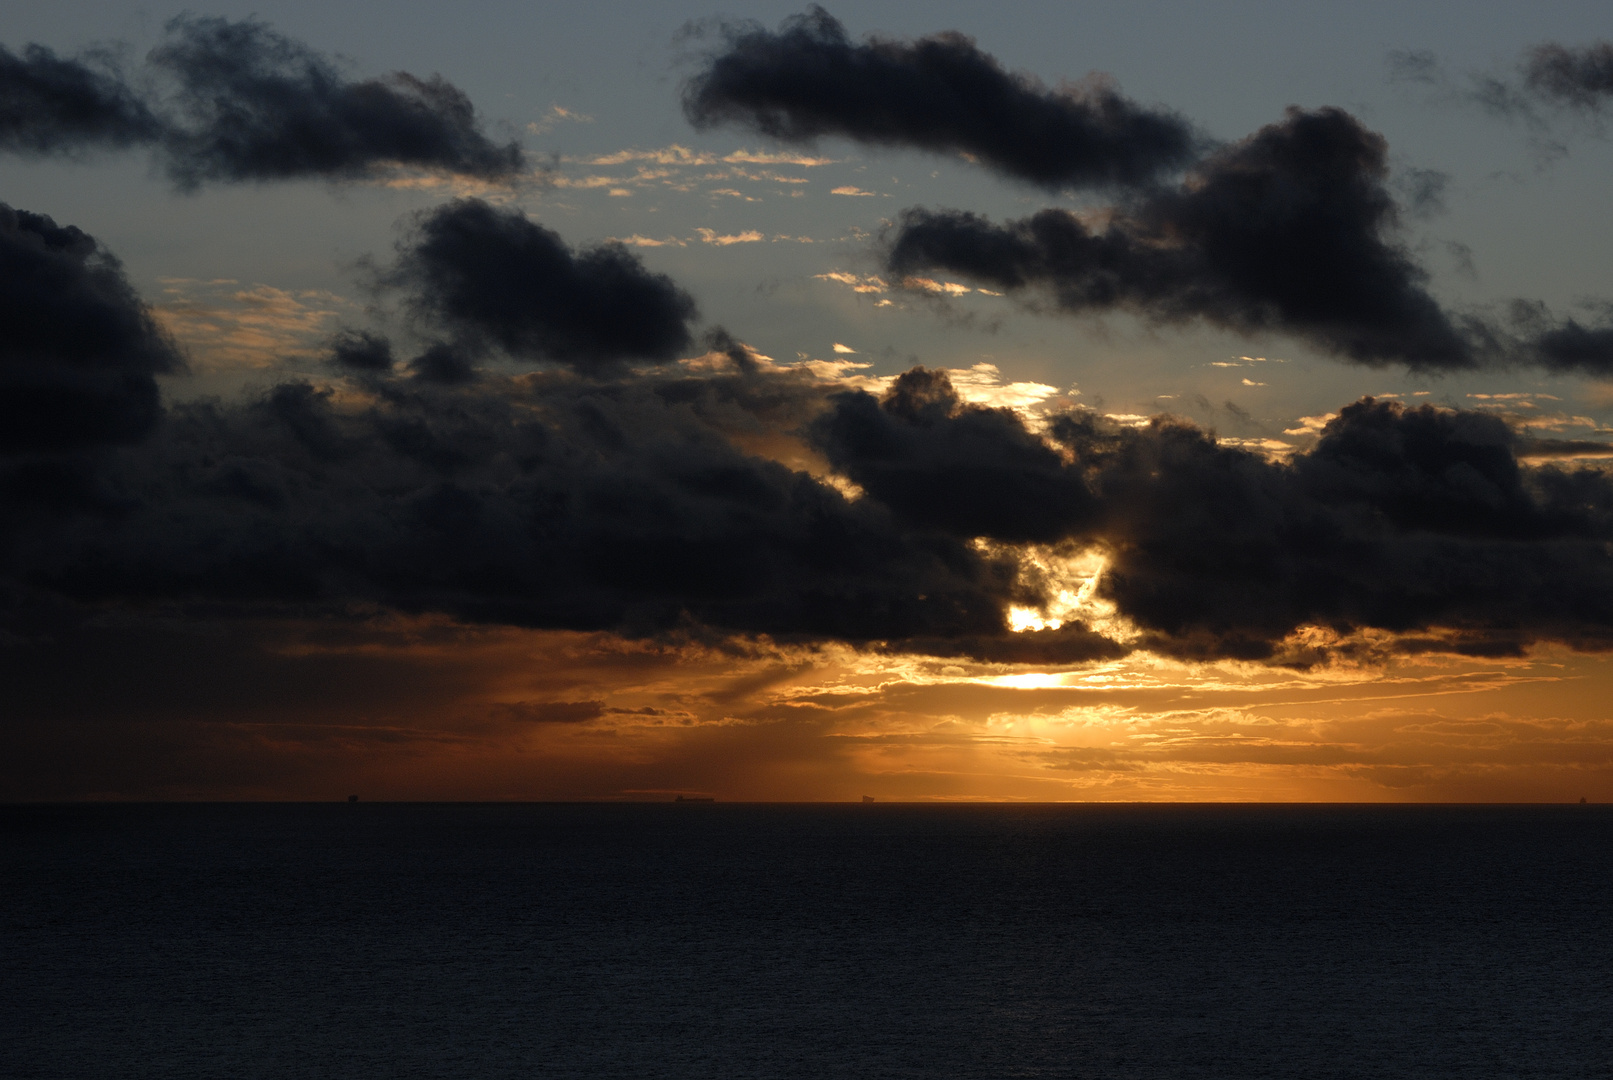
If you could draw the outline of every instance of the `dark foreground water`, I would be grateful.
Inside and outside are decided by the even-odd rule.
[[[1585,1077],[1613,1075],[1613,808],[408,805],[0,807],[0,1076],[10,1078],[503,1077]]]

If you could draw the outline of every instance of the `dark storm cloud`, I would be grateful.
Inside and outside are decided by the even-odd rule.
[[[379,166],[406,165],[492,179],[508,178],[522,167],[522,155],[516,145],[494,145],[479,128],[472,104],[464,93],[436,75],[426,80],[404,72],[357,82],[346,80],[328,58],[256,21],[184,16],[169,23],[170,41],[152,52],[150,62],[173,76],[179,88],[177,105],[184,120],[166,136],[170,172],[183,185],[192,186],[206,180],[270,180],[309,176],[352,178],[367,175]]]
[[[1061,309],[1075,313],[1125,309],[1165,323],[1200,319],[1243,332],[1278,330],[1299,336],[1347,360],[1370,365],[1400,363],[1421,370],[1461,369],[1477,364],[1475,348],[1424,288],[1426,275],[1392,236],[1397,223],[1396,204],[1386,189],[1386,142],[1338,109],[1299,111],[1206,159],[1179,189],[1157,192],[1112,213],[1101,228],[1068,211],[1049,210],[1000,226],[968,212],[913,210],[904,213],[887,252],[888,267],[901,275],[944,270],[1009,291],[1047,290]]]
[[[1613,488],[1603,472],[1521,469],[1510,430],[1495,418],[1367,401],[1348,407],[1328,427],[1313,451],[1279,467],[1215,446],[1196,431],[1161,427],[1117,457],[1097,483],[1124,496],[1124,508],[1110,540],[1116,556],[1104,588],[1122,610],[1177,652],[1270,657],[1289,631],[1307,623],[1347,630],[1364,627],[1406,633],[1439,626],[1458,634],[1453,650],[1483,655],[1517,652],[1534,640],[1553,639],[1601,649],[1613,644],[1613,565],[1608,555]],[[1068,442],[1079,453],[1086,433]]]
[[[48,48],[35,44],[27,46],[20,57],[0,45],[0,150],[32,154],[69,154],[93,147],[123,147],[154,142],[162,135],[163,125],[116,70],[92,57],[84,59],[61,58]]]
[[[961,33],[944,33],[909,42],[874,39],[855,45],[839,22],[817,6],[786,21],[777,33],[752,25],[727,28],[725,45],[684,88],[684,114],[699,128],[733,122],[785,141],[808,142],[824,136],[840,136],[867,143],[967,154],[1010,176],[1051,187],[1141,184],[1188,164],[1196,154],[1196,139],[1188,123],[1173,113],[1143,108],[1102,83],[1050,91],[1028,76],[1008,72]]]
[[[818,420],[814,435],[833,465],[906,520],[965,536],[988,536],[1010,542],[1054,542],[1067,536],[1096,505],[1080,471],[1069,469],[1057,449],[1027,430],[1017,416],[1006,410],[961,407],[946,374],[917,368],[900,376],[882,403],[863,393],[840,398],[835,409]]]
[[[1598,316],[1595,321],[1583,322],[1576,318],[1557,316],[1541,301],[1514,300],[1507,308],[1504,322],[1497,320],[1486,324],[1483,329],[1493,343],[1492,347],[1517,362],[1537,365],[1553,372],[1605,378],[1613,374],[1613,303],[1587,304]]]
[[[1484,655],[1515,653],[1537,639],[1561,640],[1585,648],[1613,648],[1613,482],[1600,470],[1525,467],[1518,458],[1534,448],[1496,417],[1364,400],[1341,411],[1312,450],[1283,465],[1225,445],[1184,421],[1161,418],[1142,429],[1119,428],[1088,412],[1054,417],[1049,436],[1063,463],[1028,449],[1035,441],[1012,413],[961,403],[937,372],[913,372],[879,403],[862,392],[844,393],[812,429],[828,458],[906,521],[1003,541],[1057,538],[1103,549],[1109,561],[1098,590],[1144,634],[1139,644],[1171,655],[1295,659],[1282,643],[1298,627],[1373,628],[1405,634],[1443,628],[1426,646]],[[1043,501],[1005,514],[997,500],[1004,490]]]
[[[1588,46],[1572,49],[1556,43],[1543,44],[1531,50],[1524,65],[1525,81],[1530,90],[1555,102],[1585,109],[1597,110],[1613,100],[1613,43],[1599,42]]]
[[[1613,647],[1613,483],[1604,471],[1523,464],[1568,449],[1522,437],[1494,416],[1365,400],[1342,410],[1311,450],[1275,463],[1168,416],[1133,430],[1080,410],[1054,416],[1040,437],[1012,412],[961,403],[941,373],[909,371],[881,398],[833,389],[798,373],[757,368],[580,379],[563,372],[442,385],[400,373],[365,373],[358,395],[288,382],[243,405],[177,404],[142,445],[102,453],[92,478],[97,498],[57,504],[17,496],[19,470],[0,470],[13,615],[52,596],[90,611],[180,603],[228,613],[441,613],[470,622],[629,634],[760,635],[1016,663],[1066,663],[1120,655],[1136,647],[1183,657],[1311,663],[1338,646],[1295,645],[1300,627],[1398,634],[1390,649],[1507,656],[1545,639],[1598,650]],[[1037,605],[1064,587],[1017,553],[1025,540],[1106,555],[1098,590],[1139,635],[1118,641],[1079,623],[1018,635],[1005,626],[1009,604]],[[739,448],[748,437],[802,431],[865,495],[853,501],[819,479]]]
[[[1011,561],[982,554],[961,538],[900,525],[877,501],[852,502],[812,477],[738,450],[721,431],[757,425],[759,416],[799,413],[819,398],[807,379],[738,375],[583,383],[568,377],[484,378],[466,387],[444,387],[399,376],[372,383],[378,397],[366,407],[339,406],[327,391],[292,382],[244,406],[178,405],[145,445],[105,460],[98,480],[117,509],[66,514],[26,508],[10,524],[18,584],[93,605],[173,601],[342,608],[357,602],[407,612],[441,612],[472,621],[646,635],[687,627],[800,640],[878,641],[1002,634],[1004,607],[1018,587]]]
[[[517,358],[551,360],[584,370],[607,368],[628,360],[671,360],[692,343],[687,323],[697,315],[694,300],[667,276],[650,272],[636,256],[617,243],[575,252],[556,233],[528,220],[519,210],[499,210],[479,200],[456,201],[422,215],[385,282],[409,291],[416,310],[433,325],[443,326],[475,342],[494,345]]]
[[[348,330],[338,333],[330,343],[330,360],[338,367],[364,372],[388,372],[393,368],[394,360],[391,343],[386,337],[369,332]]]
[[[1577,373],[1603,377],[1613,374],[1613,327],[1605,326],[1587,327],[1569,318],[1559,326],[1542,332],[1531,342],[1535,357],[1542,366],[1554,371]]]
[[[149,312],[125,278],[118,260],[93,238],[74,226],[58,226],[51,218],[0,204],[0,453],[72,448],[137,440],[152,428],[161,410],[154,374],[178,369],[183,365],[171,342],[156,327]]]
[[[455,385],[468,383],[476,380],[477,374],[471,359],[463,350],[451,345],[439,342],[429,346],[409,363],[409,369],[417,380],[444,385]]]
[[[299,178],[356,179],[399,165],[495,180],[512,179],[526,164],[516,144],[495,145],[482,130],[467,95],[438,76],[423,79],[405,72],[359,81],[347,79],[329,58],[253,19],[238,21],[185,15],[167,24],[168,40],[146,58],[158,93],[134,89],[114,67],[96,58],[65,59],[38,45],[29,45],[20,58],[0,47],[0,149],[33,154],[70,153],[94,147],[148,145],[157,149],[167,171],[181,187],[194,188],[207,181],[264,181]]]

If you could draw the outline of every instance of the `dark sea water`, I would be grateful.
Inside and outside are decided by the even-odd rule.
[[[1613,807],[1502,807],[487,805],[0,806],[0,1077],[11,1078],[998,1077],[1592,1077],[1613,1075]]]

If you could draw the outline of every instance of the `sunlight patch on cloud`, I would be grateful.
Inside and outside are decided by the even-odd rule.
[[[1003,382],[1000,370],[994,363],[980,362],[967,369],[946,369],[954,388],[962,399],[972,403],[1024,411],[1060,393],[1057,387],[1032,381]]]
[[[820,481],[833,488],[849,501],[855,502],[863,498],[866,493],[862,487],[850,479],[837,473],[827,472],[818,477]]]
[[[306,359],[319,353],[337,318],[356,310],[357,304],[325,290],[287,290],[263,284],[242,289],[234,280],[161,279],[164,298],[153,305],[153,314],[161,326],[189,353],[197,369],[206,372],[272,368],[290,359]]]
[[[1030,578],[1041,583],[1048,599],[1041,608],[1013,605],[1006,612],[1010,629],[1017,633],[1056,630],[1071,624],[1083,624],[1111,639],[1121,641],[1135,640],[1137,632],[1129,623],[1118,616],[1114,604],[1098,596],[1099,585],[1108,561],[1101,551],[1093,550],[1071,553],[1037,545],[1028,545],[1014,550]]]
[[[636,247],[687,246],[687,241],[676,237],[654,238],[646,237],[636,233],[624,238],[610,237],[608,241]]]
[[[560,178],[547,169],[539,169],[523,176],[504,181],[490,181],[471,176],[429,172],[398,167],[384,172],[368,183],[395,190],[427,192],[453,198],[477,198],[496,203],[508,202],[521,187],[563,186],[559,182]]]
[[[807,358],[788,366],[808,373],[819,380],[836,383],[846,389],[859,389],[877,396],[885,392],[893,380],[892,376],[870,376],[861,373],[873,366],[868,362],[845,359],[826,359]]]
[[[1576,428],[1587,428],[1594,434],[1606,435],[1613,434],[1613,429],[1605,427],[1593,418],[1562,413],[1543,415],[1505,415],[1505,419],[1514,426],[1531,430],[1557,431],[1564,432]]]
[[[1211,361],[1208,366],[1219,368],[1235,368],[1244,367],[1271,362],[1276,363],[1288,363],[1285,359],[1277,358],[1255,357],[1244,355],[1237,355],[1225,360]]]
[[[1316,436],[1320,434],[1326,425],[1338,417],[1338,413],[1327,413],[1322,415],[1299,417],[1295,427],[1282,430],[1284,434],[1294,436]]]
[[[771,170],[753,171],[734,166],[728,174],[717,174],[708,178],[725,179],[730,177],[757,182],[770,182],[791,185],[807,184],[811,182],[808,178],[783,175]]]
[[[995,364],[982,361],[969,368],[937,369],[946,373],[959,397],[972,404],[1011,409],[1032,420],[1040,418],[1039,407],[1061,393],[1056,386],[1029,381],[1003,382],[1001,372]],[[848,359],[855,351],[837,342],[833,348],[837,359],[818,359],[802,353],[797,363],[785,366],[807,372],[820,379],[838,383],[848,389],[860,389],[877,396],[887,393],[895,379],[893,375],[875,376],[862,374],[873,365],[863,361]],[[1063,396],[1079,396],[1080,390],[1072,386]]]
[[[722,162],[733,164],[790,165],[806,167],[817,167],[840,163],[841,159],[811,156],[786,152],[755,152],[743,149],[724,156]]]
[[[557,188],[586,190],[618,186],[624,182],[623,178],[603,175],[591,175],[579,177],[556,176],[553,180],[553,185]]]
[[[1218,445],[1234,447],[1261,454],[1269,460],[1280,460],[1295,453],[1299,447],[1273,438],[1253,438],[1221,437],[1216,440]]]
[[[646,162],[663,165],[686,166],[697,166],[715,164],[716,158],[708,152],[697,152],[675,143],[666,147],[650,150],[623,150],[608,154],[582,159],[580,163],[598,166],[611,166],[635,162]]]
[[[765,238],[761,232],[754,230],[749,230],[735,234],[719,234],[711,228],[699,227],[695,231],[700,234],[701,238],[704,243],[720,246],[729,246],[735,244],[760,242]]]
[[[905,288],[937,295],[958,296],[974,291],[970,287],[954,282],[944,282],[925,277],[904,277],[901,281],[901,285]]]
[[[813,275],[816,280],[826,280],[849,286],[855,293],[884,293],[888,288],[887,283],[877,275],[860,275],[839,270]]]
[[[864,190],[852,185],[842,185],[831,190],[831,194],[850,197],[872,197],[876,193]]]

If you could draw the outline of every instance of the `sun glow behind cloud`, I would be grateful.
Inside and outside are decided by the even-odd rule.
[[[46,501],[84,497],[106,512],[107,554],[147,551],[153,565],[176,535],[206,563],[249,515],[298,568],[319,563],[297,587],[335,598],[307,623],[277,608],[257,622],[177,566],[179,585],[143,603],[148,565],[122,581],[90,577],[112,599],[64,633],[101,664],[75,667],[76,656],[24,663],[59,647],[42,637],[6,655],[13,671],[75,671],[38,712],[83,768],[53,792],[230,798],[326,794],[350,774],[400,797],[657,797],[699,791],[727,798],[1573,797],[1607,790],[1607,733],[1594,687],[1607,685],[1597,657],[1529,642],[1568,641],[1603,648],[1593,636],[1541,634],[1509,642],[1427,618],[1406,633],[1354,627],[1345,601],[1253,627],[1254,648],[1217,651],[1225,614],[1266,588],[1302,593],[1308,583],[1258,565],[1240,579],[1242,552],[1260,547],[1258,525],[1242,545],[1210,547],[1241,515],[1184,527],[1187,572],[1163,587],[1212,600],[1202,640],[1120,618],[1111,595],[1143,621],[1151,548],[1194,498],[1189,483],[1161,490],[1154,509],[1111,499],[1106,519],[1157,512],[1158,530],[1145,535],[1094,528],[1071,513],[1057,529],[993,532],[980,513],[950,513],[971,498],[1001,512],[1006,491],[1078,507],[1074,444],[1053,439],[1060,417],[1112,432],[1116,424],[1145,457],[1167,431],[1255,478],[1255,497],[1282,491],[1332,425],[1365,393],[1488,425],[1515,452],[1505,464],[1578,464],[1613,456],[1600,383],[1540,370],[1454,369],[1431,391],[1428,373],[1370,363],[1350,372],[1320,349],[1309,325],[1279,320],[1244,333],[1195,308],[1193,290],[1140,312],[1099,303],[1075,322],[1057,322],[1059,299],[973,265],[887,259],[915,206],[960,206],[979,222],[1021,219],[1036,196],[1013,184],[992,195],[957,179],[1026,164],[962,150],[912,172],[887,144],[835,137],[834,159],[751,132],[618,126],[623,109],[551,105],[546,91],[508,130],[530,133],[527,157],[496,174],[369,161],[317,240],[373,269],[360,252],[403,252],[411,229],[449,197],[519,208],[553,237],[567,267],[587,251],[648,271],[699,302],[698,321],[685,319],[581,402],[567,396],[599,372],[502,351],[537,339],[433,322],[429,307],[398,301],[386,311],[361,274],[331,288],[299,288],[312,247],[272,270],[194,258],[240,280],[163,277],[174,237],[211,235],[251,252],[252,228],[282,229],[269,181],[188,201],[192,232],[169,232],[164,214],[138,206],[139,228],[116,226],[114,200],[84,200],[67,184],[28,205],[137,245],[127,263],[156,320],[206,379],[159,373],[171,418],[162,445],[197,506],[235,500],[196,533],[186,505],[100,488],[68,469],[44,477]],[[651,542],[611,554],[633,529],[589,533],[607,591],[659,559],[697,562],[730,537],[708,525],[701,502],[734,475],[786,478],[780,502],[883,528],[920,549],[943,533],[978,581],[1011,583],[934,637],[872,641],[865,621],[843,634],[697,624],[712,609],[677,593],[625,600],[660,608],[661,622],[581,616],[524,625],[616,626],[617,636],[468,625],[452,617],[385,613],[453,610],[466,621],[485,617],[456,606],[480,536],[518,474],[548,454],[508,439],[477,415],[507,414],[564,441],[578,462],[610,459],[614,471],[602,487],[544,487],[555,505],[615,501],[645,510]],[[892,463],[897,483],[880,488],[877,454],[834,456],[811,427],[854,391],[891,394],[901,369],[923,364],[922,378],[945,373],[958,402],[1006,410],[980,422],[1014,438],[946,441],[891,424],[924,449]],[[1141,201],[1084,192],[1080,185],[1047,197],[1075,207],[1048,220],[1117,238],[1177,204],[1137,187]],[[332,512],[374,496],[373,544],[326,567]],[[347,591],[339,578],[397,559],[393,584],[439,571],[453,584],[426,596]],[[390,334],[397,351],[346,367],[328,351],[331,331],[372,327]],[[1071,650],[1083,633],[1139,650],[1121,658],[1070,664],[959,659],[1091,655]],[[229,451],[186,458],[211,409],[263,437],[217,444]],[[662,515],[642,460],[695,463],[665,488],[702,489]],[[902,483],[924,472],[924,453],[951,463],[924,508],[901,504]],[[1188,161],[1165,161],[1186,184],[1169,198],[1195,201],[1228,177]],[[185,691],[145,684],[122,657],[159,655]],[[793,568],[752,588],[745,601],[766,603],[815,571]],[[679,434],[636,459],[611,448],[668,423]],[[662,377],[665,409],[610,412]],[[1080,546],[972,541],[976,535],[1078,536]],[[1395,539],[1463,542],[1457,529],[1394,526]],[[132,540],[112,523],[146,502],[155,525]],[[1385,231],[1392,272],[1426,240]],[[765,499],[718,493],[737,520],[767,513]],[[97,679],[120,688],[111,707],[73,696]],[[385,548],[395,535],[440,556],[413,562]],[[161,232],[162,261],[137,250],[142,230]],[[477,440],[509,457],[477,473]],[[1160,658],[1269,655],[1269,664]],[[528,565],[482,577],[509,591]],[[832,583],[830,603],[856,604],[858,588]],[[437,349],[478,371],[422,363]],[[735,545],[733,562],[767,544],[770,533]],[[94,168],[89,157],[47,163],[49,169]],[[103,460],[132,458],[132,444],[106,447]],[[367,410],[383,422],[348,439]],[[399,402],[442,402],[407,416]],[[574,432],[563,421],[603,407]],[[890,602],[930,600],[916,586]],[[1264,127],[1267,142],[1301,121]]]
[[[1022,557],[1035,574],[1049,582],[1049,602],[1041,609],[1015,605],[1009,607],[1007,615],[1010,629],[1016,632],[1055,630],[1070,622],[1079,621],[1117,638],[1134,636],[1115,619],[1115,606],[1098,597],[1097,590],[1106,562],[1102,552],[1090,551],[1066,555],[1030,547],[1022,553]]]
[[[1054,667],[951,661],[840,646],[798,647],[767,641],[711,643],[468,627],[445,620],[388,617],[345,640],[313,626],[287,625],[269,652],[290,686],[307,685],[305,706],[267,710],[246,699],[185,719],[208,752],[143,786],[82,789],[133,797],[313,797],[331,775],[349,776],[374,797],[511,798],[659,798],[686,792],[730,799],[835,799],[871,793],[890,799],[1224,799],[1537,798],[1613,794],[1613,734],[1591,691],[1603,661],[1544,648],[1527,659],[1482,661],[1436,655],[1295,669],[1228,662],[1194,665],[1138,652],[1122,660]],[[1046,594],[1041,606],[1013,605],[1005,613],[1012,630],[1030,635],[1079,623],[1121,642],[1138,636],[1102,595],[1106,553],[1031,545],[1013,549]],[[961,398],[1036,418],[1057,388],[1034,382],[1005,383],[995,363],[949,371]],[[325,318],[315,299],[207,283],[294,342]],[[841,386],[885,393],[892,378],[872,375],[851,346],[833,342],[829,358],[782,364],[748,347],[749,361],[767,372],[796,369]],[[408,696],[371,684],[358,710],[324,703],[330,688],[305,675],[313,665],[359,661],[396,673]],[[107,754],[135,753],[126,731],[112,725],[105,731]],[[693,372],[733,365],[730,354],[715,352],[684,361]],[[1296,649],[1331,640],[1332,630],[1312,627],[1295,634]],[[1361,644],[1388,646],[1393,635],[1362,631]],[[855,484],[827,475],[849,499],[862,497]],[[1298,430],[1317,432],[1330,417],[1313,417]]]

